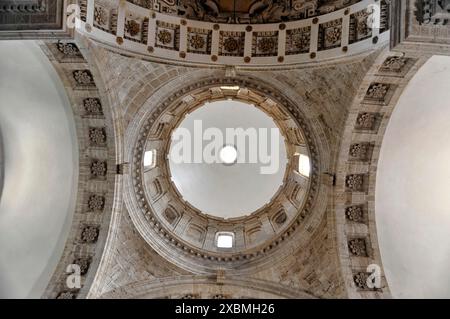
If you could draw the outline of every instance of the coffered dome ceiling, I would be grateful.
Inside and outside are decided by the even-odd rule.
[[[141,234],[151,246],[161,254],[183,268],[199,273],[214,271],[218,269],[238,271],[257,266],[256,260],[269,258],[272,252],[282,253],[285,241],[296,234],[307,239],[306,234],[300,231],[309,215],[318,190],[318,155],[313,136],[301,113],[295,109],[291,103],[269,89],[245,80],[222,78],[201,81],[175,92],[154,111],[145,115],[146,121],[141,128],[133,154],[132,181],[135,190],[130,193],[129,209],[133,220]],[[170,134],[178,123],[194,135],[196,129],[191,126],[194,119],[203,120],[204,126],[213,125],[220,130],[229,127],[254,126],[258,128],[279,127],[283,135],[276,140],[283,144],[275,154],[279,157],[279,168],[273,174],[266,176],[254,171],[256,165],[235,163],[228,167],[221,164],[195,164],[167,162],[170,144]],[[296,153],[311,154],[312,170],[310,177],[304,177],[297,172],[294,163]],[[217,243],[220,233],[231,234],[233,245],[222,250]],[[227,174],[236,174],[236,180],[242,182],[232,185],[238,190],[229,190],[221,183]],[[146,166],[144,159],[147,151],[156,154],[155,164]],[[259,108],[253,110],[245,103],[252,103]],[[215,108],[227,108],[217,114]],[[173,255],[173,249],[180,251],[180,255]],[[202,107],[204,102],[216,101]],[[231,98],[241,102],[229,102]],[[236,202],[227,204],[231,199]],[[186,113],[191,113],[183,120]]]

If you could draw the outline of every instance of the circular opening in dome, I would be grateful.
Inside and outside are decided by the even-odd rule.
[[[232,164],[236,162],[238,156],[236,147],[231,145],[226,145],[220,150],[219,157],[221,161],[225,164]]]
[[[184,200],[202,213],[226,219],[247,216],[268,204],[277,196],[284,182],[288,160],[285,139],[274,119],[258,107],[244,102],[233,100],[221,100],[207,103],[187,114],[172,133],[170,146],[168,152],[168,167],[173,185]]]

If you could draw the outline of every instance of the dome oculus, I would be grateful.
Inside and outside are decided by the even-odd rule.
[[[225,164],[232,164],[236,162],[238,155],[237,151],[235,146],[227,145],[220,150],[219,157],[221,161]]]
[[[285,140],[273,118],[254,106],[243,102],[232,100],[223,100],[207,103],[186,116],[172,134],[172,140],[168,156],[171,179],[174,185],[183,198],[193,206],[205,214],[227,219],[249,215],[269,203],[283,185],[288,160],[286,151]]]

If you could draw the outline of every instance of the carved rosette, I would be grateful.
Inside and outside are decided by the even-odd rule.
[[[340,27],[334,27],[326,30],[325,36],[325,40],[331,45],[332,45],[340,41],[342,32]]]
[[[377,121],[378,115],[377,113],[360,113],[357,118],[356,123],[356,127],[357,129],[366,130],[373,130],[375,129],[375,125]]]
[[[362,289],[368,289],[367,282],[367,281],[369,277],[369,273],[365,272],[358,272],[353,275],[353,279],[355,284],[357,288]]]
[[[253,43],[252,56],[273,56],[277,55],[278,47],[278,32],[253,32]]]
[[[195,34],[190,37],[189,42],[190,46],[197,50],[203,49],[206,43],[205,38],[197,34]]]
[[[141,27],[139,23],[137,21],[133,20],[127,20],[125,26],[125,31],[130,34],[130,36],[134,37],[138,35],[140,31]]]
[[[68,43],[58,42],[57,45],[57,49],[62,53],[67,56],[78,56],[81,54],[77,46],[73,43]]]
[[[91,177],[95,178],[100,177],[105,177],[107,172],[107,165],[106,161],[97,160],[93,160],[91,163],[90,167]]]
[[[86,115],[89,116],[99,116],[103,115],[103,112],[102,107],[100,101],[100,99],[96,98],[87,98],[83,100],[83,105],[85,112]]]
[[[105,199],[104,196],[93,194],[89,196],[89,197],[87,205],[88,205],[88,209],[91,211],[102,211],[104,207],[105,203]]]
[[[345,213],[347,219],[353,222],[363,222],[364,218],[363,213],[363,207],[361,206],[351,206],[346,208]]]
[[[352,239],[348,241],[348,243],[349,251],[350,251],[352,255],[360,257],[367,257],[368,255],[367,250],[366,243],[365,239],[359,238],[355,238],[357,239]]]
[[[86,243],[94,243],[97,241],[99,233],[99,227],[97,226],[86,226],[82,229],[81,234],[81,240]]]
[[[412,65],[413,59],[404,57],[402,56],[393,56],[386,58],[379,70],[380,73],[384,74],[393,75],[397,75],[402,76],[406,74],[409,70]]]
[[[270,52],[275,49],[276,44],[277,40],[271,37],[264,37],[258,40],[258,48],[261,52],[266,53]]]
[[[75,70],[77,71],[73,71],[73,77],[77,85],[82,86],[91,86],[95,85],[93,76],[89,70]]]
[[[374,83],[372,84],[371,84],[366,94],[365,100],[366,99],[372,99],[381,101],[385,101],[384,100],[389,89],[389,85],[388,84],[380,83]]]
[[[353,175],[348,175],[346,178],[346,186],[350,191],[357,192],[363,191],[364,185],[364,178],[362,174],[351,174]]]
[[[90,144],[93,146],[104,146],[106,143],[106,132],[105,128],[95,127],[91,127],[89,130],[89,136]]]
[[[78,258],[73,261],[73,264],[78,265],[80,268],[80,274],[83,275],[87,274],[91,261],[91,259],[89,258]]]
[[[170,43],[171,43],[172,39],[172,34],[167,30],[163,30],[165,29],[161,30],[160,30],[157,36],[159,41],[163,44],[166,45]]]

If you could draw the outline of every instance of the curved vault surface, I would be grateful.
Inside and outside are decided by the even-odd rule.
[[[54,271],[64,247],[75,207],[78,176],[78,154],[76,133],[71,107],[62,83],[44,53],[35,41],[0,41],[2,56],[0,63],[0,92],[2,99],[0,110],[0,128],[3,139],[5,173],[4,188],[0,203],[0,293],[0,297],[11,298],[40,297]]]
[[[450,129],[448,122],[450,115],[448,82],[450,84],[450,57],[433,56],[422,67],[407,86],[396,107],[389,122],[382,146],[378,165],[376,191],[376,220],[382,258],[387,278],[393,297],[408,298],[437,298],[450,297],[450,276],[447,269],[450,262],[450,240],[447,232],[450,227],[450,198],[448,194],[448,183],[450,179],[450,151],[448,145],[450,138]]]

